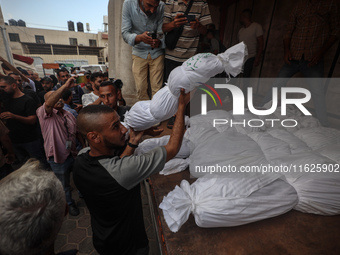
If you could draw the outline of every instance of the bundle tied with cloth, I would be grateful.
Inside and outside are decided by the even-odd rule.
[[[210,78],[225,71],[228,76],[236,76],[241,72],[247,56],[247,49],[245,44],[242,42],[228,49],[223,53],[216,55],[209,53],[201,53],[194,56],[187,60],[180,66],[176,68],[170,73],[168,81],[165,87],[158,91],[151,100],[137,102],[125,115],[125,123],[137,131],[148,129],[158,123],[170,118],[177,112],[178,104],[178,100],[180,93],[180,89],[184,88],[186,93],[190,92],[203,83],[207,82]]]

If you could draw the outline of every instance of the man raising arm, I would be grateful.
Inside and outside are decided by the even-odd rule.
[[[159,147],[145,154],[139,155],[133,155],[135,148],[137,148],[143,132],[136,132],[130,128],[130,136],[126,146],[126,138],[127,129],[120,123],[120,117],[112,108],[102,105],[90,105],[83,109],[79,114],[77,121],[78,128],[88,141],[91,148],[87,151],[77,156],[73,171],[75,184],[83,196],[90,211],[93,233],[93,242],[96,249],[100,254],[142,254],[148,254],[148,241],[144,226],[139,183],[149,176],[162,170],[165,163],[176,155],[180,148],[184,132],[184,112],[189,99],[189,94],[185,95],[183,90],[180,97],[176,121],[168,144],[164,147]],[[117,153],[125,147],[124,153]]]

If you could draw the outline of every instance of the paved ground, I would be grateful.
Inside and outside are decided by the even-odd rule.
[[[57,253],[63,251],[74,249],[79,249],[79,255],[93,255],[98,254],[93,247],[92,240],[92,232],[89,212],[83,199],[80,199],[76,190],[72,182],[72,187],[74,187],[73,194],[73,198],[75,199],[80,210],[80,214],[76,217],[68,215],[66,216],[63,224],[61,229],[55,242],[55,252]],[[141,184],[141,191],[142,197],[144,218],[145,226],[149,240],[150,251],[149,255],[160,255],[156,234],[152,221],[147,197],[145,189],[144,184]]]

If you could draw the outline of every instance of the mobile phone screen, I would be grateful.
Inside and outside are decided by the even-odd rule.
[[[88,78],[87,80],[86,76],[79,76],[76,78],[76,82],[77,84],[86,83],[88,82]]]
[[[194,15],[188,15],[186,16],[189,23],[196,20],[196,16]]]

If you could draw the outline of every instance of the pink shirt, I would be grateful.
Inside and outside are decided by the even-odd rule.
[[[52,113],[48,115],[45,109],[45,104],[37,109],[37,116],[39,120],[44,141],[44,146],[47,159],[54,156],[54,163],[64,163],[68,156],[71,154],[75,157],[77,155],[76,146],[76,119],[72,114],[67,111],[63,110],[59,111],[54,108]],[[72,145],[70,149],[66,149],[66,140],[72,141]]]

